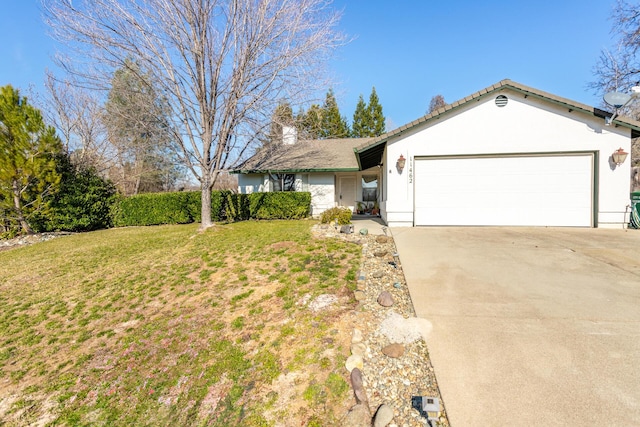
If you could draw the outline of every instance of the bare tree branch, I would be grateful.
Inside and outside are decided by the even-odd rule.
[[[67,56],[60,56],[66,69],[85,82],[104,89],[113,70],[123,66],[125,59],[135,60],[168,100],[171,108],[172,130],[180,143],[186,165],[201,183],[203,198],[202,227],[211,225],[208,205],[209,193],[220,171],[232,166],[266,127],[258,124],[267,122],[279,99],[300,99],[314,92],[325,81],[321,79],[325,59],[343,39],[335,30],[341,14],[332,10],[329,0],[137,0],[48,0],[42,2],[48,21],[56,37],[68,47]]]

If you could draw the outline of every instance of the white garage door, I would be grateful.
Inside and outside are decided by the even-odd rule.
[[[489,225],[512,226],[592,226],[593,204],[593,154],[578,154],[572,155],[507,156],[499,157],[445,158],[415,159],[415,217],[415,225]]]

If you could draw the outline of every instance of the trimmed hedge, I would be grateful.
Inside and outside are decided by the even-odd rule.
[[[273,192],[271,193],[253,193],[249,195],[250,218],[254,219],[296,219],[305,218],[310,215],[311,194],[308,192]]]
[[[115,204],[112,213],[114,226],[143,226],[165,224],[182,224],[194,222],[200,215],[200,192],[174,192],[172,193],[156,193],[142,194],[125,198],[120,198]]]
[[[211,197],[212,220],[218,222],[225,221],[229,222],[253,219],[299,219],[308,217],[310,213],[311,194],[307,192],[292,192],[235,194],[229,191],[213,191]],[[201,221],[201,194],[198,190],[191,192],[157,193],[138,195],[119,199],[114,205],[112,212],[114,226],[141,226],[167,224],[181,224]]]

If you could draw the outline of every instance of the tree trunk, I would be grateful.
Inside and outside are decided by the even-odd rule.
[[[19,222],[21,226],[23,231],[27,234],[34,234],[33,230],[25,219],[20,200],[20,190],[17,179],[14,178],[12,182],[13,197],[14,203],[14,208]]]
[[[141,175],[138,174],[135,180],[134,188],[133,193],[135,195],[139,194],[139,190],[141,181]]]
[[[211,211],[211,187],[207,181],[203,180],[201,188],[201,223],[200,230],[207,229],[213,225]]]

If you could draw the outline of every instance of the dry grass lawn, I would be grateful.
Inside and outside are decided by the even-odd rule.
[[[0,425],[207,426],[302,426],[339,425],[339,419],[352,402],[343,363],[349,352],[350,319],[355,303],[351,293],[360,259],[361,247],[338,240],[317,240],[310,236],[311,221],[276,221],[220,225],[200,234],[195,225],[113,229],[69,236],[0,253]],[[321,294],[335,295],[339,302],[316,313],[307,304]]]

